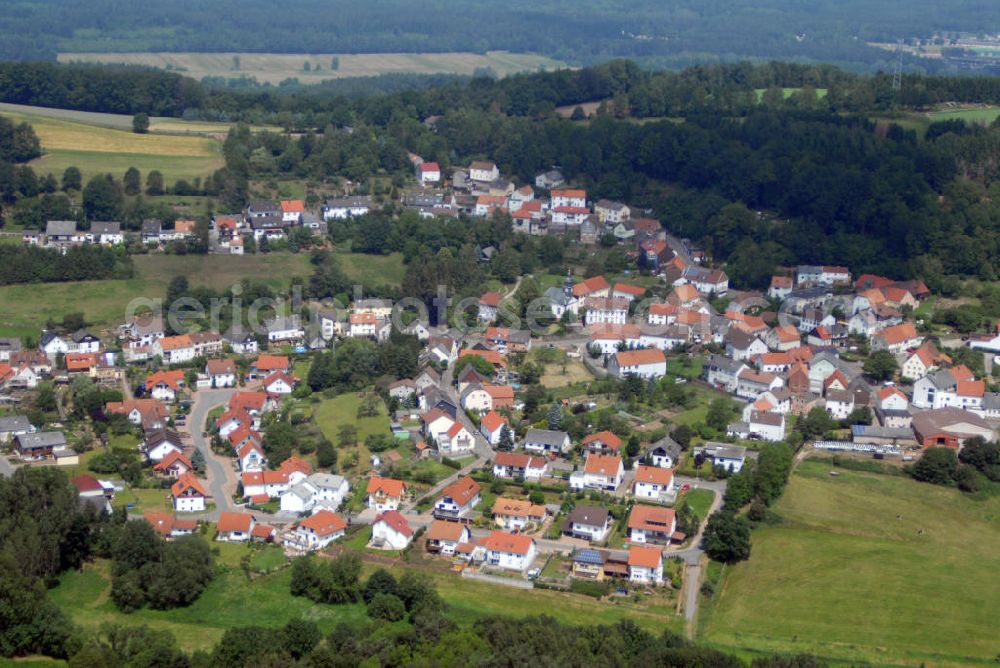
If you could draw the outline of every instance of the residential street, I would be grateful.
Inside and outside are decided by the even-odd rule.
[[[212,496],[216,507],[214,513],[207,513],[204,518],[216,519],[219,512],[237,510],[232,500],[239,479],[233,465],[234,460],[218,455],[212,451],[209,439],[202,435],[208,413],[216,407],[226,405],[236,389],[203,389],[194,393],[192,406],[185,425],[179,431],[189,433],[194,446],[204,455],[206,463],[206,473],[208,490]]]

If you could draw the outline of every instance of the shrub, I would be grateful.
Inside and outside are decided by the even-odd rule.
[[[373,618],[393,622],[403,619],[406,613],[406,609],[402,600],[394,594],[378,593],[368,605],[367,611],[369,616]]]

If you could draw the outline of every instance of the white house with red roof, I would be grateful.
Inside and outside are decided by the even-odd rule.
[[[153,466],[154,471],[159,474],[169,478],[177,478],[181,475],[188,472],[193,472],[194,468],[190,460],[183,454],[177,451],[171,451]]]
[[[619,454],[624,441],[611,431],[605,430],[589,435],[583,439],[582,446],[585,451],[597,454]]]
[[[617,352],[609,359],[608,368],[611,374],[621,378],[630,375],[634,375],[644,379],[659,378],[666,374],[666,359],[662,350],[654,349],[646,349],[622,351]]]
[[[663,557],[662,548],[657,546],[631,545],[628,554],[628,562],[629,580],[638,583],[658,585],[663,583]]]
[[[368,480],[366,492],[367,506],[379,513],[398,509],[406,493],[407,484],[399,480],[374,476]]]
[[[900,353],[908,349],[918,347],[924,339],[917,332],[912,322],[905,322],[898,325],[886,328],[873,335],[870,340],[871,351],[887,350],[892,353]]]
[[[495,446],[499,443],[504,429],[509,427],[505,418],[495,411],[491,410],[483,416],[480,422],[480,431],[490,444]]]
[[[438,162],[421,162],[416,168],[416,176],[421,185],[425,186],[439,183],[441,179],[441,170]]]
[[[512,534],[500,531],[492,531],[490,535],[480,541],[480,545],[483,550],[485,563],[494,566],[508,570],[523,571],[527,569],[534,560],[537,553],[537,547],[535,541],[530,537],[518,534]]]
[[[262,386],[267,393],[279,395],[291,394],[299,380],[284,371],[276,371],[263,380]]]
[[[479,502],[481,497],[481,486],[470,477],[466,476],[455,481],[444,488],[440,496],[435,502],[433,509],[434,518],[455,520],[467,516]]]
[[[263,448],[259,440],[259,435],[252,431],[250,437],[236,449],[237,458],[241,471],[246,471],[263,470],[267,464],[267,459]]]
[[[346,533],[347,524],[343,518],[329,510],[321,510],[300,522],[284,536],[283,542],[286,548],[302,552],[314,551],[324,548],[334,541],[342,537]]]
[[[391,510],[377,516],[372,526],[372,533],[369,546],[377,549],[396,550],[402,550],[409,546],[414,533],[404,516],[397,511]]]
[[[218,520],[216,526],[217,531],[215,540],[222,542],[249,542],[255,522],[255,518],[250,513],[240,512],[221,512]]]
[[[608,455],[588,454],[583,470],[574,472],[570,477],[570,486],[574,489],[594,489],[612,491],[616,490],[621,484],[624,476],[624,468],[621,457],[614,455]]]
[[[585,190],[579,189],[558,189],[551,191],[551,205],[553,208],[558,207],[577,207],[584,208],[587,206],[586,201],[587,194]]]
[[[177,394],[185,385],[185,372],[182,370],[160,370],[147,377],[144,384],[147,392],[149,392],[152,398],[162,401],[173,402]]]
[[[282,222],[289,223],[295,225],[300,224],[305,211],[305,204],[303,200],[280,200],[280,207],[282,214]]]
[[[428,530],[426,545],[428,551],[445,555],[450,555],[454,554],[458,545],[464,543],[471,542],[471,532],[466,524],[445,520],[434,520]]]
[[[677,490],[672,469],[653,466],[638,465],[636,469],[632,492],[633,496],[638,499],[652,501],[659,503],[672,503],[675,499]]]
[[[493,467],[493,473],[495,477],[517,480],[534,481],[539,481],[546,475],[548,463],[544,457],[537,457],[522,453],[508,452],[499,452],[494,456]]]
[[[501,294],[496,291],[489,291],[482,295],[479,301],[478,310],[478,319],[483,322],[493,322],[496,318],[499,305],[502,298]]]
[[[622,283],[615,283],[611,296],[615,298],[625,299],[630,302],[636,299],[642,298],[646,292],[646,288],[639,286]]]
[[[236,382],[236,366],[234,361],[230,359],[211,359],[206,362],[205,372],[209,379],[213,388],[222,388],[235,386]]]
[[[191,472],[181,475],[171,487],[171,494],[173,501],[173,507],[176,512],[205,512],[207,494],[202,484]]]

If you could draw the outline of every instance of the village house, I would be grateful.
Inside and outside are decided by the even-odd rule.
[[[632,508],[627,525],[629,540],[633,543],[651,543],[666,545],[670,543],[676,530],[676,523],[675,512],[671,509],[655,506],[636,504]]]
[[[221,512],[218,520],[216,526],[217,531],[215,540],[222,542],[249,542],[255,522],[254,516],[249,513],[239,512]]]
[[[826,286],[847,285],[851,283],[851,278],[849,270],[845,267],[833,266],[822,266],[800,265],[795,269],[796,283],[797,286],[809,285],[821,285]]]
[[[484,560],[486,564],[503,569],[524,572],[534,560],[537,553],[537,547],[534,539],[523,535],[516,535],[499,531],[492,531],[489,536],[482,540],[480,544],[484,551]]]
[[[663,584],[663,556],[661,548],[641,545],[633,545],[629,547],[628,555],[629,581],[639,583],[656,585]]]
[[[632,492],[633,496],[637,499],[651,501],[659,503],[672,503],[676,496],[677,489],[672,470],[660,467],[639,465],[636,469]]]
[[[995,439],[996,433],[987,421],[974,413],[957,408],[949,407],[918,412],[913,416],[912,427],[916,441],[925,448],[934,447],[947,447],[955,449],[961,448],[967,439],[979,436],[990,442]]]
[[[190,459],[180,452],[176,451],[171,451],[153,466],[153,470],[158,474],[168,478],[177,479],[182,475],[189,472],[194,472],[194,467]]]
[[[613,324],[622,325],[626,324],[628,317],[629,299],[610,297],[588,297],[583,302],[584,310],[584,321],[585,325],[602,324]]]
[[[524,449],[530,452],[564,454],[570,451],[571,445],[571,441],[569,436],[565,431],[548,430],[536,428],[530,428],[525,435],[524,440]]]
[[[393,510],[384,512],[377,516],[372,526],[372,532],[369,546],[376,549],[395,550],[403,550],[408,547],[415,533],[404,516],[397,511]]]
[[[611,527],[612,519],[608,509],[587,505],[577,505],[566,515],[563,525],[563,533],[571,537],[597,542],[603,541],[607,536]]]
[[[35,433],[37,429],[30,421],[28,417],[23,415],[16,415],[8,417],[0,417],[0,444],[5,444],[9,443],[17,436],[25,434]]]
[[[167,540],[193,534],[198,530],[198,520],[177,518],[174,514],[160,511],[146,511],[143,515],[144,520],[151,525],[154,531],[162,538]]]
[[[379,513],[398,509],[406,493],[407,484],[400,480],[378,477],[369,478],[366,491],[367,506]]]
[[[426,548],[430,552],[445,555],[454,555],[458,545],[471,542],[471,533],[467,525],[461,523],[443,520],[434,520],[427,532]]]
[[[712,461],[714,467],[720,467],[732,473],[738,473],[742,468],[746,459],[746,448],[742,446],[737,446],[723,443],[707,442],[702,446],[694,449],[695,457],[699,456]]]
[[[612,432],[604,430],[588,436],[583,439],[582,444],[584,451],[597,454],[619,454],[624,441]]]
[[[608,455],[588,454],[582,471],[576,471],[570,475],[570,486],[574,489],[594,489],[610,491],[614,491],[621,485],[624,475],[624,468],[621,458],[616,455]]]
[[[526,454],[510,452],[499,452],[494,456],[493,467],[493,473],[495,477],[524,481],[539,481],[546,475],[548,463],[544,457],[535,457]]]
[[[365,215],[369,212],[372,206],[372,198],[368,196],[356,196],[352,197],[327,199],[323,208],[323,218],[326,221],[337,220],[342,220]]]
[[[545,519],[547,512],[543,505],[536,505],[527,500],[502,497],[497,497],[492,507],[492,516],[495,523],[498,527],[511,531],[522,531],[532,525],[538,527]]]
[[[871,337],[870,346],[872,351],[887,350],[892,353],[900,353],[908,349],[918,347],[923,339],[917,332],[913,324],[909,322],[904,323],[883,329]]]
[[[345,477],[326,473],[316,472],[289,487],[287,491],[280,495],[280,509],[284,512],[314,512],[318,508],[324,508],[328,510],[337,510],[349,493],[350,487],[348,481]]]
[[[655,349],[645,349],[622,351],[617,352],[609,358],[608,365],[609,372],[621,379],[631,374],[644,379],[655,379],[664,376],[666,372],[666,360],[663,350]]]
[[[901,366],[901,375],[904,379],[915,381],[938,369],[943,365],[951,364],[951,358],[939,352],[932,341],[924,341],[914,352],[910,354]]]
[[[306,552],[322,549],[345,534],[347,524],[339,515],[327,510],[321,510],[296,524],[292,530],[286,534],[283,541],[286,548],[297,551]]]
[[[185,379],[185,372],[182,370],[160,370],[147,377],[144,384],[145,390],[149,393],[151,397],[160,401],[171,402],[175,401],[178,393],[186,386]]]
[[[457,520],[466,517],[475,507],[479,503],[481,488],[479,484],[470,477],[466,476],[455,481],[444,488],[433,506],[433,516],[437,519]]]
[[[483,322],[490,323],[496,319],[499,305],[502,297],[498,291],[491,291],[482,295],[479,301],[478,312],[478,319]]]
[[[234,361],[230,359],[211,359],[206,362],[205,373],[209,378],[211,383],[211,387],[218,388],[233,387],[236,383],[236,366]]]
[[[207,494],[200,481],[191,473],[185,473],[180,476],[171,488],[171,494],[173,501],[173,508],[175,512],[205,512]]]
[[[175,430],[161,429],[146,430],[140,445],[140,450],[150,462],[159,462],[172,452],[183,453],[183,440]]]

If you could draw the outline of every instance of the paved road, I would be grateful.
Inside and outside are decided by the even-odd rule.
[[[8,477],[14,474],[15,469],[8,461],[6,455],[0,455],[0,475],[6,476]]]
[[[213,409],[221,405],[226,405],[236,389],[203,389],[194,393],[194,400],[183,431],[188,432],[194,445],[204,456],[206,463],[206,472],[208,487],[216,506],[215,512],[206,514],[206,518],[217,519],[218,513],[224,511],[233,511],[237,509],[231,498],[235,492],[238,480],[232,459],[218,455],[212,450],[209,439],[202,435],[208,413]]]

